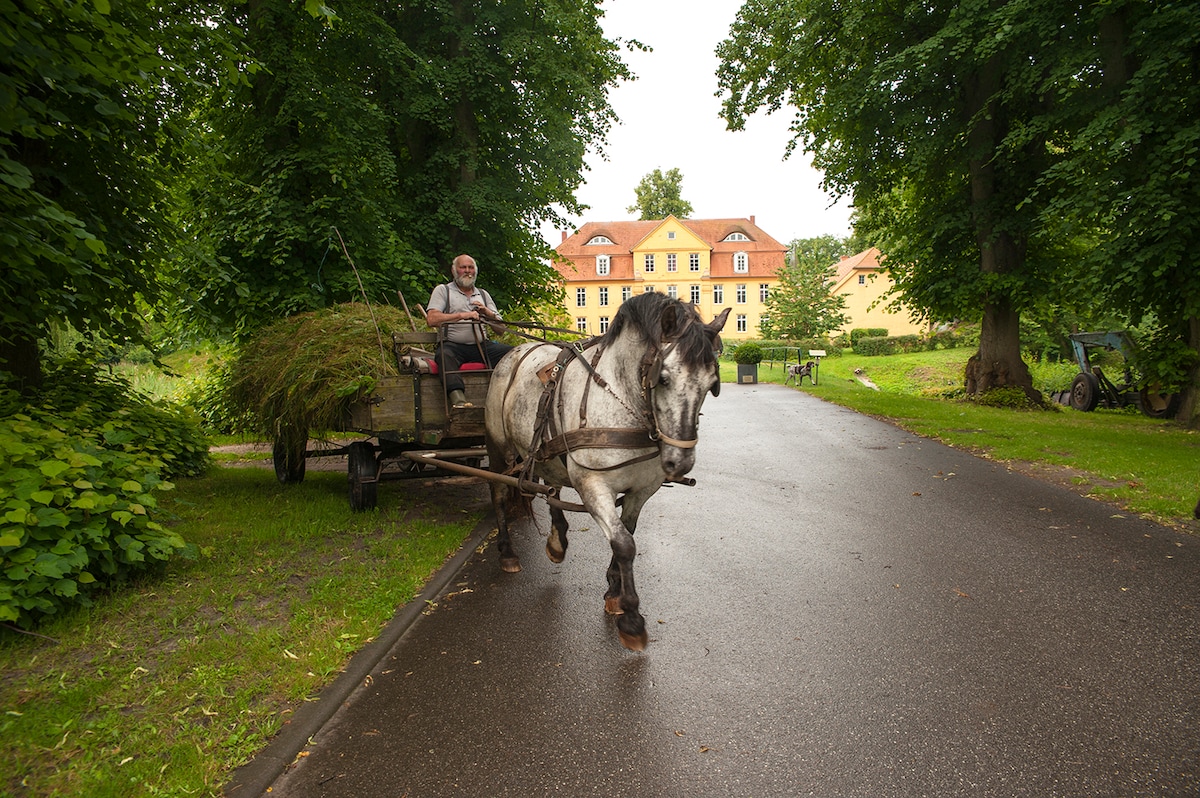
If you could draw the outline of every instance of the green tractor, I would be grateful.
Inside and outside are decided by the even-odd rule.
[[[1177,411],[1180,399],[1178,394],[1163,394],[1149,387],[1138,388],[1131,371],[1130,361],[1135,348],[1125,332],[1092,332],[1069,335],[1080,372],[1073,381],[1070,391],[1060,393],[1057,397],[1059,402],[1080,411],[1089,412],[1100,406],[1107,408],[1120,408],[1132,405],[1148,416],[1156,418],[1170,417]],[[1088,351],[1097,349],[1119,352],[1124,359],[1123,382],[1115,385],[1103,372],[1100,366],[1092,366]]]

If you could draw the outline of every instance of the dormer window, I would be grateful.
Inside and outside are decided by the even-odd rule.
[[[747,253],[743,252],[739,252],[734,255],[733,262],[735,273],[747,273],[749,262]]]
[[[585,246],[596,245],[613,245],[611,239],[604,235],[596,235],[589,240]]]
[[[598,255],[596,258],[596,272],[598,276],[606,276],[610,274],[611,258],[609,255]]]
[[[738,232],[733,232],[726,236],[722,241],[729,242],[747,242],[751,240],[744,233]]]

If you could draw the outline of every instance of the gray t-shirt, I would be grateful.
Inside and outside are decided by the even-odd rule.
[[[447,313],[458,313],[476,310],[474,305],[481,304],[498,315],[497,307],[487,292],[475,285],[469,296],[452,283],[437,285],[433,290],[427,307]],[[444,324],[444,339],[457,343],[472,344],[480,340],[479,336],[486,338],[487,326],[468,321]]]

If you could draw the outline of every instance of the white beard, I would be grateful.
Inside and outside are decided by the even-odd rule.
[[[458,275],[454,277],[454,282],[456,286],[465,291],[469,291],[474,288],[476,280],[475,276]]]

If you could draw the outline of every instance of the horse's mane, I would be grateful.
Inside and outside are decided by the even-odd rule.
[[[647,292],[635,296],[622,304],[602,339],[604,346],[616,340],[629,327],[642,339],[656,346],[663,341],[663,316],[672,308],[675,314],[675,325],[670,337],[677,340],[676,350],[685,363],[692,366],[701,366],[714,362],[713,344],[699,315],[692,305],[686,304],[661,292]]]

